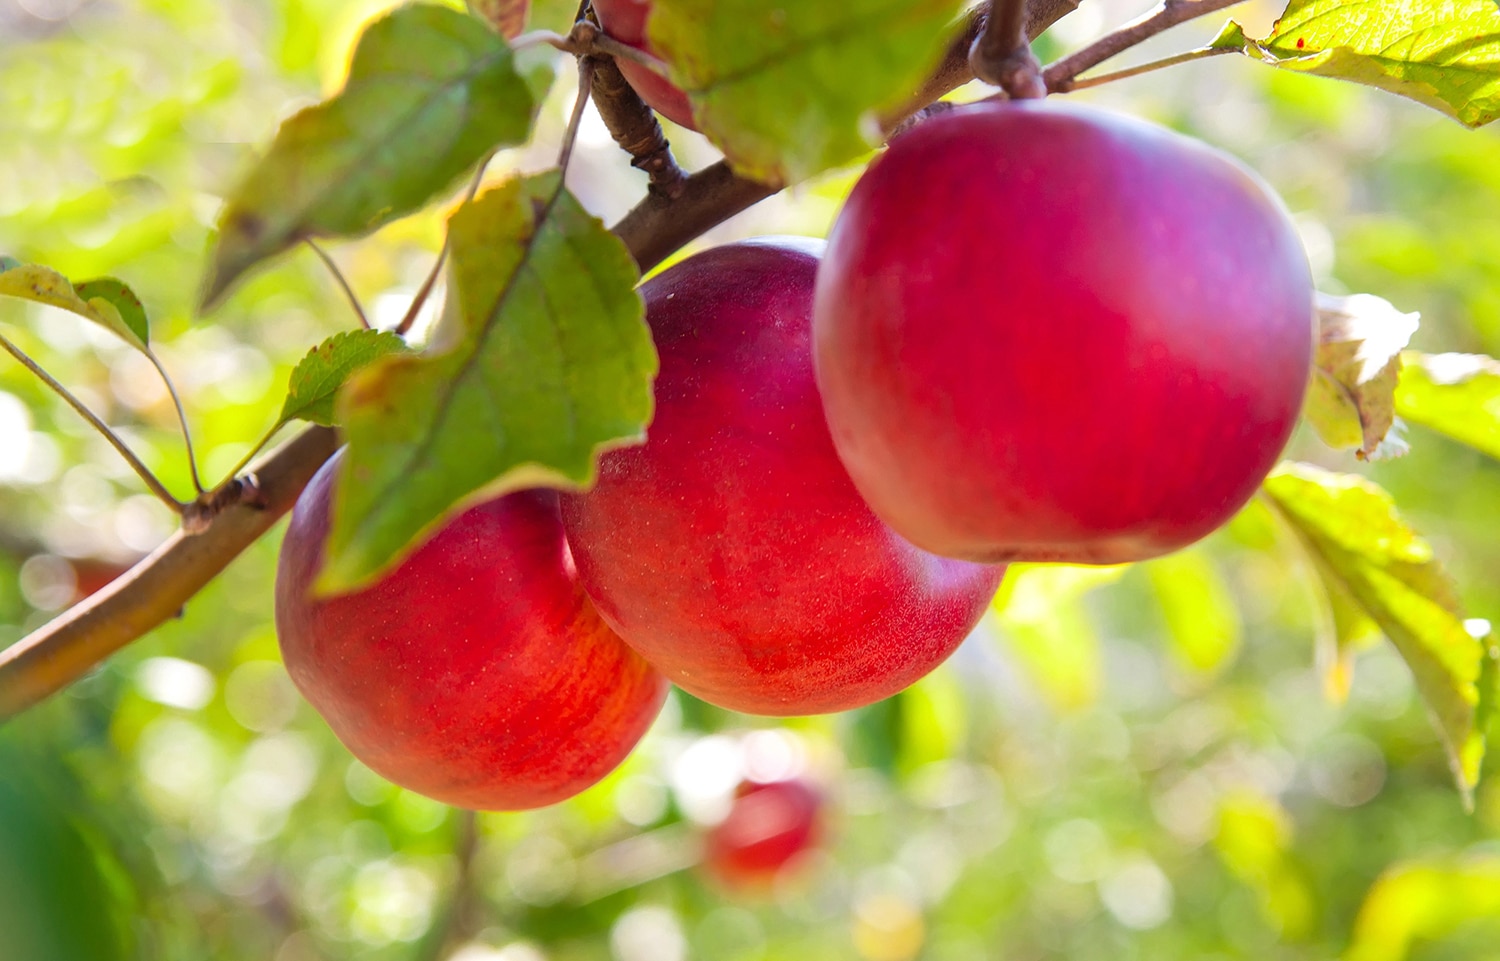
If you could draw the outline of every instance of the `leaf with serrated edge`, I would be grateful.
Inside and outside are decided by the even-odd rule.
[[[1401,369],[1400,353],[1420,324],[1418,313],[1402,313],[1383,299],[1366,293],[1343,297],[1320,293],[1316,296],[1319,334],[1313,378],[1303,412],[1327,445],[1341,449],[1354,449],[1360,459],[1379,459],[1406,453],[1406,446],[1398,433],[1392,434],[1395,416],[1394,396]]]
[[[1500,118],[1500,10],[1494,0],[1446,0],[1440,4],[1422,0],[1292,0],[1269,36],[1262,40],[1246,39],[1238,24],[1231,23],[1212,44],[1219,48],[1237,48],[1236,39],[1242,39],[1245,54],[1277,67],[1369,85],[1413,99],[1475,128]]]
[[[524,30],[530,11],[530,0],[467,0],[467,5],[472,14],[490,25],[502,35],[513,40]]]
[[[1405,369],[1395,396],[1396,410],[1405,420],[1428,428],[1500,460],[1500,361],[1484,355],[1450,353],[1433,355],[1409,351],[1404,354]]]
[[[148,334],[144,312],[134,294],[121,281],[105,278],[76,287],[62,274],[40,265],[20,264],[0,273],[0,296],[10,296],[66,310],[103,327],[143,352],[147,350]],[[115,305],[117,298],[122,303],[134,302],[136,310],[131,312],[128,320]]]
[[[796,3],[767,3],[762,0],[656,0],[647,27],[653,49],[672,66],[672,78],[692,101],[694,120],[738,172],[766,183],[793,183],[859,156],[880,143],[879,113],[902,104],[943,55],[960,2],[953,0],[800,0]]]
[[[1401,519],[1389,494],[1365,478],[1328,472],[1306,464],[1282,464],[1267,478],[1263,490],[1296,532],[1325,576],[1337,582],[1392,642],[1412,670],[1417,686],[1433,715],[1466,802],[1471,802],[1485,748],[1484,732],[1476,721],[1483,646],[1467,632],[1456,590],[1427,543]]]
[[[278,426],[300,419],[326,426],[335,425],[335,399],[339,390],[353,374],[382,357],[409,351],[407,343],[394,333],[377,330],[355,330],[334,335],[310,350],[298,364],[290,376],[288,393],[278,420]]]
[[[492,148],[523,143],[528,137],[536,106],[531,90],[516,70],[508,44],[476,19],[442,6],[415,5],[398,8],[369,27],[358,42],[344,90],[333,99],[300,112],[282,125],[268,153],[230,195],[223,213],[203,303],[211,306],[245,270],[309,236],[357,236],[413,211],[443,192]]]
[[[599,452],[641,440],[652,411],[652,383],[658,364],[635,285],[639,274],[626,248],[561,187],[559,175],[555,172],[508,181],[461,208],[449,221],[450,265],[447,308],[429,354],[385,357],[351,378],[336,405],[349,445],[335,502],[329,556],[317,589],[332,592],[352,589],[379,575],[455,509],[508,491],[545,484],[578,488],[593,482]]]

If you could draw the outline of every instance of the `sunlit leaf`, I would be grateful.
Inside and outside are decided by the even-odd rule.
[[[1268,37],[1259,40],[1246,38],[1237,23],[1225,28],[1212,46],[1243,49],[1246,54],[1281,68],[1363,83],[1408,97],[1477,128],[1500,116],[1500,12],[1494,0],[1448,0],[1438,4],[1423,0],[1292,0]]]
[[[336,411],[349,442],[321,588],[347,590],[375,576],[450,511],[477,499],[540,484],[580,487],[593,481],[597,454],[608,448],[638,441],[651,414],[656,358],[635,286],[639,274],[626,248],[563,189],[557,172],[508,181],[461,208],[449,222],[451,256],[446,315],[428,354],[387,356],[354,376],[340,393]]]
[[[76,287],[63,275],[40,265],[18,264],[0,272],[0,296],[11,296],[66,310],[104,327],[138,349],[145,351],[149,340],[146,316],[138,298],[123,282],[108,277],[83,283]]]
[[[1334,448],[1352,448],[1360,458],[1380,459],[1406,453],[1406,443],[1392,429],[1395,420],[1394,395],[1401,369],[1400,353],[1418,326],[1419,314],[1400,312],[1384,299],[1366,294],[1341,297],[1318,293],[1319,338],[1313,379],[1303,411],[1325,442]]]
[[[879,144],[879,113],[903,103],[943,55],[953,19],[963,4],[954,0],[801,0],[797,3],[767,3],[762,0],[656,0],[647,28],[654,49],[671,65],[673,79],[691,97],[694,120],[742,174],[770,183],[794,182],[855,158]]]
[[[1385,872],[1370,889],[1355,920],[1352,942],[1344,961],[1405,961],[1417,941],[1443,938],[1468,922],[1500,918],[1500,857],[1478,856],[1471,858],[1401,864]]]
[[[1185,550],[1145,563],[1143,567],[1156,594],[1168,632],[1169,649],[1176,664],[1191,673],[1205,675],[1217,673],[1231,661],[1239,649],[1243,626],[1232,593],[1213,563],[1202,551]]]
[[[1217,853],[1231,873],[1255,891],[1262,911],[1284,936],[1295,938],[1305,935],[1316,918],[1316,906],[1310,889],[1292,857],[1293,825],[1289,814],[1273,799],[1242,788],[1228,794],[1220,801],[1217,827],[1213,844]]]
[[[337,393],[353,374],[381,357],[408,351],[407,343],[394,333],[376,330],[357,330],[336,334],[310,350],[294,369],[290,377],[288,392],[278,421],[280,425],[298,419],[328,426],[334,426],[334,404]]]
[[[1485,747],[1484,732],[1476,720],[1483,647],[1466,629],[1456,589],[1427,543],[1400,518],[1388,493],[1362,477],[1330,473],[1305,464],[1283,464],[1268,477],[1263,489],[1296,531],[1327,577],[1337,581],[1391,640],[1413,671],[1420,692],[1435,718],[1458,782],[1467,798],[1477,781]]]
[[[1096,630],[1078,601],[1091,590],[1117,581],[1128,568],[1124,566],[1099,567],[1050,565],[1013,565],[993,603],[1008,650],[1016,656],[1050,705],[1063,712],[1088,706],[1096,699],[1102,678],[1102,655]]]
[[[359,235],[415,210],[443,192],[492,148],[525,142],[537,106],[531,89],[517,71],[507,42],[473,18],[443,6],[413,5],[399,8],[367,28],[354,54],[345,88],[333,99],[298,113],[282,125],[268,153],[231,193],[223,213],[203,302],[213,304],[244,271],[305,237]]]
[[[1500,460],[1500,361],[1483,355],[1449,353],[1432,355],[1409,351],[1404,356],[1405,367],[1395,396],[1396,410],[1407,421],[1429,428]]]

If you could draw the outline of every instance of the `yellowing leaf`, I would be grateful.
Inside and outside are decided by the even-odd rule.
[[[46,267],[12,261],[13,266],[0,273],[0,296],[10,296],[66,310],[102,326],[145,353],[149,342],[149,332],[145,313],[134,293],[122,282],[109,277],[74,285],[62,275]]]
[[[530,11],[530,0],[467,0],[468,7],[475,16],[489,24],[504,37],[513,39],[524,30]]]
[[[1459,786],[1468,800],[1477,781],[1485,748],[1484,726],[1477,714],[1485,646],[1468,633],[1455,588],[1428,544],[1400,518],[1388,493],[1362,477],[1332,473],[1304,464],[1283,464],[1265,482],[1263,490],[1295,530],[1326,577],[1337,582],[1397,648],[1413,672],[1417,686],[1436,721]]]
[[[1406,453],[1407,445],[1393,429],[1395,421],[1394,394],[1401,369],[1400,353],[1418,326],[1419,314],[1399,312],[1386,300],[1364,293],[1342,298],[1318,293],[1319,338],[1313,379],[1303,411],[1326,444],[1336,448],[1352,448],[1360,458],[1380,459]]]

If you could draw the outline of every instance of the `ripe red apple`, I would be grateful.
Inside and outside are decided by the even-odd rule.
[[[894,694],[929,672],[951,653],[978,620],[1000,581],[1002,569],[937,558],[916,549],[878,520],[860,498],[834,452],[814,383],[810,338],[812,290],[818,260],[815,242],[731,244],[701,253],[649,280],[642,289],[662,366],[655,386],[657,409],[646,444],[601,457],[598,482],[591,492],[562,496],[562,516],[583,585],[610,626],[672,681],[713,704],[755,714],[794,715],[847,710]]]
[[[292,680],[356,757],[393,782],[446,803],[480,809],[515,810],[562,801],[590,786],[621,763],[650,725],[665,698],[666,682],[604,625],[577,583],[551,491],[520,492],[481,504],[456,517],[378,583],[354,593],[316,600],[307,594],[321,567],[337,455],[317,473],[295,506],[281,554],[276,587],[276,621],[283,655]]]
[[[698,129],[693,121],[690,103],[686,94],[668,80],[638,63],[618,57],[616,62],[625,78],[645,102],[658,112],[680,126],[694,130]],[[654,53],[646,38],[646,22],[652,6],[652,0],[594,0],[594,10],[600,25],[611,37],[647,53]]]
[[[815,345],[818,382],[840,457],[875,512],[911,541],[937,554],[980,561],[1024,560],[1112,563],[1149,558],[1189,544],[1221,525],[1245,503],[1276,461],[1298,417],[1310,370],[1314,333],[1313,289],[1303,248],[1281,203],[1257,177],[1228,156],[1162,128],[1091,109],[1030,101],[976,105],[939,116],[893,142],[860,179],[835,224],[816,288]]]
[[[739,787],[727,817],[708,831],[704,840],[703,863],[710,873],[730,887],[743,889],[768,886],[790,864],[816,847],[823,838],[822,792],[804,777],[761,783],[745,781]]]

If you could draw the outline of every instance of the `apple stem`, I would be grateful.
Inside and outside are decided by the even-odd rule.
[[[1001,88],[1010,99],[1039,99],[1047,95],[1047,88],[1043,81],[1041,65],[1032,51],[1026,33],[1027,15],[1026,10],[1027,0],[992,0],[989,13],[983,30],[973,43],[969,52],[969,62],[977,78]]]
[[[1166,0],[1162,5],[1083,48],[1047,66],[1043,74],[1048,92],[1060,92],[1079,88],[1078,75],[1157,34],[1186,21],[1236,5],[1245,0]]]

